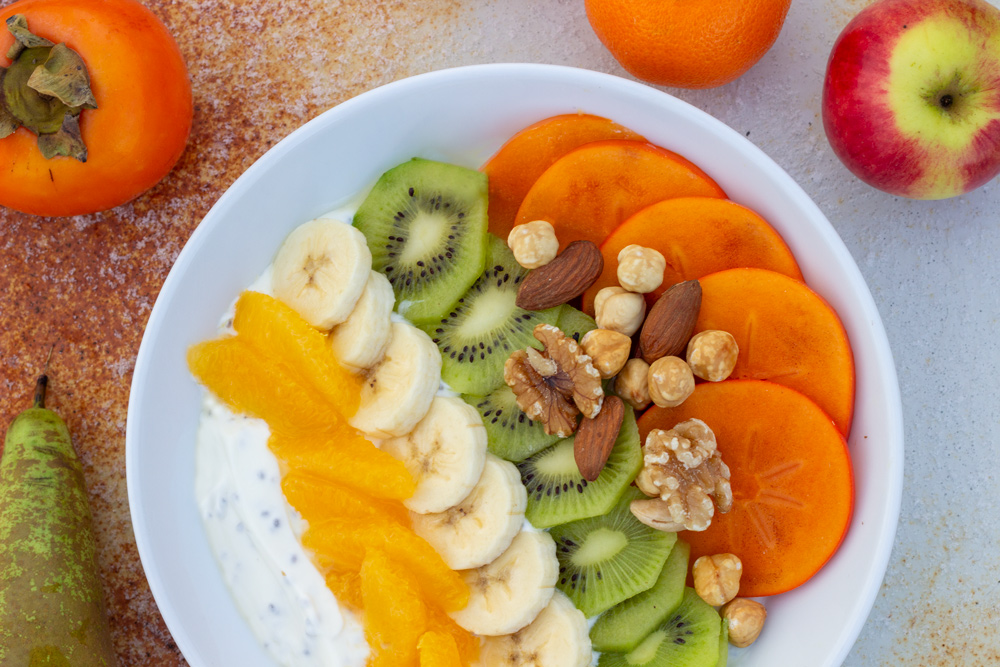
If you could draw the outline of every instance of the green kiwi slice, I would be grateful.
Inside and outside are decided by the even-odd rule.
[[[556,325],[566,336],[572,338],[579,343],[585,333],[589,331],[597,328],[595,320],[581,311],[567,304],[562,306],[557,320]]]
[[[721,631],[719,641],[719,655],[716,667],[727,667],[728,659],[728,640],[729,634],[727,621],[723,620],[721,624]]]
[[[564,439],[517,464],[527,491],[526,517],[535,527],[545,528],[607,513],[614,507],[637,474],[642,465],[642,456],[637,426],[632,408],[626,404],[621,429],[607,461],[596,481],[589,482],[580,474],[574,455],[574,437]]]
[[[462,395],[463,399],[479,411],[487,432],[489,451],[500,458],[516,463],[550,446],[559,440],[559,436],[546,434],[542,423],[531,420],[518,406],[514,392],[504,382],[487,396]]]
[[[372,268],[385,274],[393,287],[398,312],[414,322],[437,320],[447,314],[458,299],[482,273],[485,261],[487,217],[487,178],[483,173],[459,166],[415,158],[390,169],[381,176],[354,216],[354,224],[366,237],[372,256]]]
[[[628,652],[634,649],[667,618],[681,604],[687,575],[690,546],[685,542],[677,540],[657,580],[651,588],[622,602],[601,615],[590,631],[590,635],[594,650],[604,652]]]
[[[442,380],[458,393],[485,396],[503,383],[503,366],[513,351],[533,346],[540,349],[542,345],[533,335],[533,328],[539,323],[554,324],[559,312],[558,307],[540,311],[528,311],[515,306],[518,288],[527,271],[518,265],[506,243],[495,236],[487,234],[488,241],[485,270],[439,321],[419,325],[440,348],[442,355]]]
[[[655,530],[639,522],[632,514],[629,507],[632,500],[643,496],[636,488],[630,488],[608,514],[557,526],[551,529],[550,533],[556,544],[556,553],[560,567],[557,585],[587,617],[595,616],[621,602],[650,588],[654,585],[677,538],[675,534]]]
[[[644,639],[635,649],[628,653],[602,653],[597,667],[717,667],[720,651],[721,619],[716,611],[697,596],[693,589],[685,588],[681,605],[661,625]]]

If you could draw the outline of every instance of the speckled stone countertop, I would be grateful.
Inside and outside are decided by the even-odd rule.
[[[131,374],[146,319],[172,262],[203,215],[240,173],[279,139],[322,111],[368,89],[407,76],[451,66],[491,62],[540,62],[575,66],[627,76],[591,33],[581,0],[282,0],[145,0],[174,33],[192,74],[196,114],[190,144],[174,171],[154,189],[126,206],[100,214],[67,219],[41,219],[0,209],[0,425],[29,404],[34,381],[52,345],[50,405],[66,418],[83,459],[97,523],[100,566],[109,600],[115,645],[124,665],[183,665],[183,660],[159,616],[142,571],[131,530],[125,484],[125,421]],[[1000,257],[1000,181],[966,196],[941,202],[908,201],[877,192],[853,178],[830,151],[820,123],[820,89],[827,56],[837,33],[867,0],[794,0],[779,41],[758,65],[736,82],[708,91],[670,91],[739,130],[785,168],[817,202],[850,248],[872,291],[888,331],[900,379],[906,427],[906,470],[902,514],[889,570],[869,620],[845,665],[983,666],[1000,662],[1000,626],[988,620],[1000,613],[1000,527],[994,506],[999,468],[1000,415],[993,392],[1000,373],[998,261]]]

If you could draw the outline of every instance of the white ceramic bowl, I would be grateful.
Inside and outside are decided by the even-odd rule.
[[[140,555],[156,602],[181,651],[192,666],[273,665],[257,644],[227,592],[208,545],[194,501],[194,447],[201,392],[185,368],[185,350],[190,344],[213,336],[218,319],[238,293],[264,269],[287,233],[300,223],[332,209],[373,182],[386,169],[415,155],[477,167],[518,129],[550,115],[583,111],[612,119],[695,162],[722,186],[732,199],[759,212],[777,228],[796,255],[808,283],[837,309],[848,331],[857,367],[856,411],[850,442],[856,485],[855,513],[847,538],[833,559],[806,585],[770,600],[766,631],[755,645],[735,655],[731,663],[743,667],[840,665],[864,624],[884,575],[898,519],[903,473],[902,413],[894,365],[883,326],[867,286],[847,249],[819,209],[786,173],[741,135],[694,107],[647,86],[591,71],[539,65],[486,65],[435,72],[390,84],[341,104],[300,128],[265,154],[219,200],[190,239],[167,278],[151,313],[135,367],[127,424],[127,479],[132,518]]]

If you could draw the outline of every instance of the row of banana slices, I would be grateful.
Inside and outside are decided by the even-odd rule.
[[[273,293],[319,329],[330,330],[329,341],[340,362],[365,375],[359,409],[350,424],[379,442],[381,448],[403,462],[417,481],[416,493],[404,503],[411,512],[413,530],[433,546],[452,569],[460,571],[471,591],[467,607],[451,615],[466,630],[485,637],[481,665],[540,665],[546,667],[584,667],[593,661],[585,617],[562,593],[555,590],[559,569],[553,538],[548,533],[523,529],[526,493],[516,466],[487,452],[487,436],[479,412],[457,397],[439,395],[441,358],[437,347],[423,331],[393,316],[394,292],[386,276],[371,270],[371,255],[364,236],[354,227],[337,221],[313,220],[294,230],[282,245],[273,265]]]

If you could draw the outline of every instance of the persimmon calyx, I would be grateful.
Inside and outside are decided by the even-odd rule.
[[[89,74],[82,57],[64,44],[55,44],[30,32],[25,16],[18,14],[7,19],[6,26],[16,40],[6,55],[12,62],[9,68],[0,68],[0,139],[9,136],[19,127],[23,126],[38,135],[38,148],[47,160],[57,156],[72,157],[84,163],[87,158],[87,149],[82,139],[79,123],[79,114],[86,109],[96,109],[97,105],[90,86]]]

